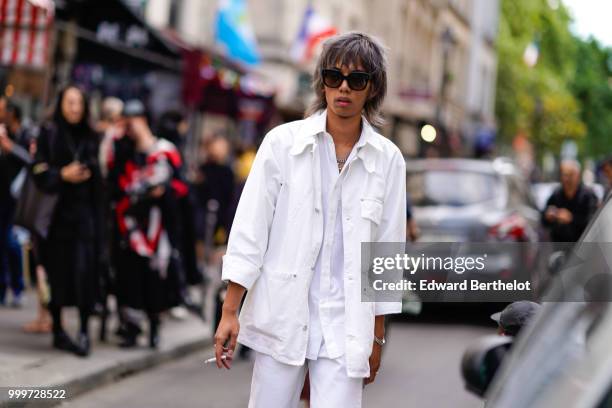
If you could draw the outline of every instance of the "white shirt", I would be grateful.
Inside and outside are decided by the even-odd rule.
[[[343,355],[344,351],[345,323],[345,305],[343,275],[344,257],[341,190],[349,163],[355,159],[355,151],[366,144],[361,137],[351,151],[340,173],[338,169],[334,143],[330,133],[324,132],[318,134],[320,147],[319,152],[321,179],[321,186],[323,217],[323,244],[318,256],[309,292],[310,332],[306,358],[315,360],[319,357],[332,358],[337,358]]]
[[[303,365],[310,340],[311,320],[309,301],[311,284],[324,238],[324,229],[320,145],[319,135],[326,131],[326,115],[324,111],[307,119],[284,124],[273,129],[265,137],[257,153],[240,199],[229,238],[227,252],[223,259],[222,277],[244,286],[248,291],[240,316],[240,329],[238,341],[285,364]],[[401,312],[401,302],[363,302],[361,282],[361,242],[404,242],[406,225],[406,174],[404,157],[393,143],[378,133],[362,118],[361,148],[354,150],[355,159],[345,165],[346,176],[338,193],[340,210],[335,215],[342,217],[342,267],[333,269],[342,273],[344,305],[344,339],[334,340],[343,343],[348,377],[369,377],[369,359],[372,349],[374,333],[374,316]],[[331,275],[331,263],[328,271],[322,263],[321,276]],[[338,337],[326,335],[323,329],[323,339]],[[329,285],[324,285],[329,296]]]

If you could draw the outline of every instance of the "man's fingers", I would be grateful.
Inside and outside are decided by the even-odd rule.
[[[226,337],[223,335],[216,335],[215,338],[215,350],[216,364],[219,369],[222,367],[222,361],[221,357],[223,354],[223,345],[226,341]]]
[[[232,360],[233,358],[231,354],[229,353],[228,352],[228,348],[224,346],[223,351],[226,357],[226,359],[222,360],[222,363],[225,368],[229,370],[231,367]]]
[[[217,342],[215,345],[215,355],[217,368],[219,368],[219,370],[222,366],[221,362],[222,362],[221,358],[222,354],[222,348],[218,346],[220,345]]]
[[[230,369],[233,358],[233,354],[237,344],[237,335],[236,333],[232,333],[230,337],[229,343],[228,347],[224,347],[224,351],[226,354],[226,360],[223,361],[224,366],[228,369]]]
[[[237,345],[237,338],[238,334],[235,332],[234,331],[231,335],[230,340],[229,347],[228,345],[229,351],[232,355]]]

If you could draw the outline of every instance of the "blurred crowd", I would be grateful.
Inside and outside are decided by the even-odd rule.
[[[194,287],[205,293],[209,278],[207,266],[220,264],[240,194],[255,156],[255,148],[238,145],[224,134],[205,134],[198,142],[197,162],[187,165],[185,155],[190,124],[182,111],[168,111],[153,121],[143,101],[134,99],[125,101],[110,96],[103,101],[99,119],[90,116],[88,96],[77,86],[69,85],[59,92],[53,111],[44,121],[34,126],[24,126],[21,108],[5,97],[0,97],[0,306],[21,307],[26,282],[35,289],[38,300],[38,312],[31,322],[24,322],[23,330],[30,333],[51,333],[53,347],[85,357],[90,354],[90,317],[97,316],[101,319],[100,338],[106,340],[106,322],[113,313],[119,323],[113,330],[121,347],[136,347],[140,335],[147,333],[149,346],[156,349],[160,340],[160,325],[165,315],[182,316],[188,310],[204,317],[204,296],[194,297]],[[540,220],[554,242],[574,242],[578,240],[601,202],[610,194],[612,183],[612,157],[602,162],[601,174],[608,182],[599,196],[584,183],[580,164],[574,160],[563,160],[560,166],[560,183],[545,192]],[[76,337],[68,335],[63,324],[63,310],[67,307],[77,307],[80,324]],[[407,205],[407,241],[416,241],[421,235],[409,198]],[[224,289],[221,285],[215,295],[222,299]]]
[[[32,333],[52,333],[52,347],[85,357],[91,353],[90,317],[101,317],[100,339],[106,339],[106,321],[111,313],[116,313],[119,324],[114,331],[122,348],[135,347],[146,326],[149,346],[155,348],[159,345],[161,319],[170,310],[191,310],[203,317],[203,306],[191,297],[190,287],[207,283],[206,265],[217,262],[228,234],[239,195],[254,156],[254,150],[235,145],[223,134],[206,135],[202,140],[198,163],[190,168],[185,164],[184,151],[189,124],[185,115],[177,111],[165,112],[154,124],[144,103],[137,99],[125,101],[111,97],[103,100],[100,118],[94,121],[88,110],[88,96],[77,86],[69,85],[60,91],[52,115],[36,126],[23,126],[21,108],[5,97],[0,98],[0,305],[22,307],[25,280],[35,287],[39,305],[38,314],[31,322],[24,322],[23,330]],[[76,306],[80,323],[76,337],[68,335],[63,324],[63,309]]]

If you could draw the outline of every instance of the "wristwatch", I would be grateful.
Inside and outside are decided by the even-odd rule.
[[[375,336],[374,337],[374,341],[381,346],[385,345],[386,343],[385,337],[379,338]]]

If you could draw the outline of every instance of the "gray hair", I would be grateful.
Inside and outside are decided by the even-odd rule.
[[[306,111],[306,117],[327,108],[321,70],[334,67],[338,64],[342,66],[361,65],[365,71],[371,74],[369,95],[364,107],[364,115],[370,124],[379,128],[385,123],[380,111],[387,89],[387,66],[386,49],[379,40],[369,35],[359,32],[351,32],[332,37],[325,41],[313,75],[313,87],[316,98]]]
[[[102,103],[101,115],[101,119],[105,120],[109,120],[114,119],[122,114],[123,108],[124,108],[124,104],[122,100],[118,98],[114,97],[106,97]]]
[[[564,167],[568,167],[571,168],[577,172],[575,173],[580,173],[581,169],[581,163],[574,159],[563,159],[560,164],[560,168]]]

